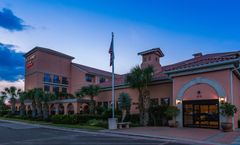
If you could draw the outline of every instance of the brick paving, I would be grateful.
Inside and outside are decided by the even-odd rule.
[[[138,127],[134,128],[125,129],[110,131],[113,133],[127,134],[149,136],[162,138],[166,138],[170,139],[171,138],[177,140],[188,140],[194,142],[210,144],[231,144],[231,143],[240,145],[240,131],[238,130],[231,132],[223,132],[219,130],[213,129],[192,128],[179,128],[159,127]]]

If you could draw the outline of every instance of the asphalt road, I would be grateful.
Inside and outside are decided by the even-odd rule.
[[[136,137],[129,137],[125,136],[125,137],[122,136],[93,133],[79,133],[68,131],[64,131],[44,128],[28,125],[15,124],[13,123],[8,123],[0,121],[0,145],[179,145],[181,144],[167,141],[156,140],[144,139]]]

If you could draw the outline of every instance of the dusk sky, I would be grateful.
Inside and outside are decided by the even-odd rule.
[[[36,46],[40,46],[45,47],[59,51],[75,57],[74,62],[93,67],[110,71],[108,50],[110,45],[111,37],[111,32],[115,32],[115,71],[120,74],[127,73],[134,66],[141,62],[141,57],[136,55],[138,52],[153,48],[160,47],[165,55],[161,60],[162,65],[172,64],[187,59],[192,58],[192,54],[199,52],[205,54],[240,50],[240,1],[234,0],[173,0],[0,0],[0,54],[1,58],[0,67],[0,89],[7,86],[12,85],[19,87],[23,87],[24,73],[24,60],[22,55]]]

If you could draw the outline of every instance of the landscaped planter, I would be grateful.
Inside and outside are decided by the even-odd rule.
[[[232,123],[222,122],[221,125],[223,131],[225,132],[229,132],[233,131],[232,128]]]
[[[226,116],[226,122],[222,122],[221,125],[222,129],[224,132],[228,132],[233,131],[232,127],[233,127],[232,123],[229,122],[234,115],[237,111],[237,107],[236,106],[231,104],[227,102],[223,104],[220,106],[221,112],[221,116],[222,114],[225,118]]]

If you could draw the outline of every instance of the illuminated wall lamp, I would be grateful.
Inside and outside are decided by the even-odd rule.
[[[181,104],[182,101],[178,99],[176,99],[176,104]]]
[[[221,97],[220,99],[220,103],[223,104],[226,102],[226,98],[225,97]]]

